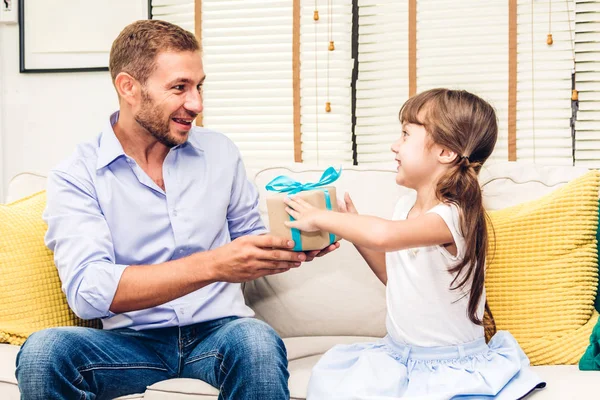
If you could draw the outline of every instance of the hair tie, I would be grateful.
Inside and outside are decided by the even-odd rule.
[[[474,167],[474,165],[470,160],[470,156],[465,155],[461,155],[459,159],[460,160],[458,164],[464,171],[473,167]]]

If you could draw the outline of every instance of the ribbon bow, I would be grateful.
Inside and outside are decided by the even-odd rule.
[[[325,186],[336,181],[339,177],[341,173],[341,166],[339,171],[332,167],[328,167],[323,173],[319,181],[311,183],[302,183],[287,176],[281,175],[270,181],[266,186],[266,190],[281,193],[289,193],[289,195],[297,194],[302,191],[310,190]]]
[[[332,167],[328,167],[323,173],[319,181],[311,183],[302,183],[287,176],[281,175],[270,181],[266,186],[266,190],[281,193],[288,193],[288,196],[304,191],[309,190],[318,189],[336,181],[339,177],[341,173],[341,166],[339,171]],[[302,240],[300,231],[295,228],[291,228],[291,232],[292,238],[295,242],[294,251],[302,251]],[[331,210],[332,208],[331,200],[329,192],[327,189],[321,189],[324,193],[327,210]],[[335,242],[335,235],[329,233],[329,241],[331,245]],[[294,222],[294,218],[290,216],[290,220]]]

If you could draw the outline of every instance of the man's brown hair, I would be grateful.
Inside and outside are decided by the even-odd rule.
[[[120,72],[126,72],[144,85],[154,70],[156,58],[159,53],[170,51],[178,52],[187,51],[200,51],[200,46],[194,35],[180,27],[165,21],[157,20],[141,20],[133,23],[124,28],[113,43],[110,53],[109,67],[113,83]]]

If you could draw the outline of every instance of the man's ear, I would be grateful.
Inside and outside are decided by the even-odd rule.
[[[121,72],[116,76],[114,85],[118,93],[119,97],[132,106],[139,102],[139,95],[141,92],[140,83],[134,78],[129,74],[125,72]]]
[[[453,163],[457,159],[458,155],[457,153],[451,150],[444,148],[440,147],[439,146],[437,150],[438,156],[438,161],[443,164],[449,164]]]

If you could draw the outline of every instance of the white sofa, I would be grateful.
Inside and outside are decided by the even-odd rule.
[[[305,399],[307,384],[312,367],[323,353],[335,344],[374,340],[385,335],[385,288],[374,276],[350,243],[342,243],[341,248],[332,254],[284,274],[263,278],[245,285],[244,292],[248,303],[256,312],[257,316],[272,325],[284,339],[288,350],[291,399]],[[480,175],[487,209],[502,208],[541,196],[586,172],[586,168],[570,167],[546,167],[516,163],[499,163],[487,166]],[[393,184],[395,172],[392,166],[376,167],[346,167],[336,185],[339,193],[350,192],[360,212],[390,218],[396,200],[406,190]],[[530,397],[534,400],[600,399],[600,373],[579,371],[577,365],[535,366],[536,371],[547,381],[548,387]],[[217,389],[199,380],[174,379],[151,385],[144,394],[132,395],[125,398],[164,399],[217,399]],[[297,164],[292,166],[263,169],[254,178],[261,194],[261,209],[266,221],[265,184],[272,178],[283,173],[304,181],[317,179],[323,169]],[[17,346],[0,344],[0,399],[10,400],[20,398],[14,374]],[[27,173],[18,176],[11,181],[7,200],[11,201],[33,192],[44,189],[45,179],[43,175]]]

